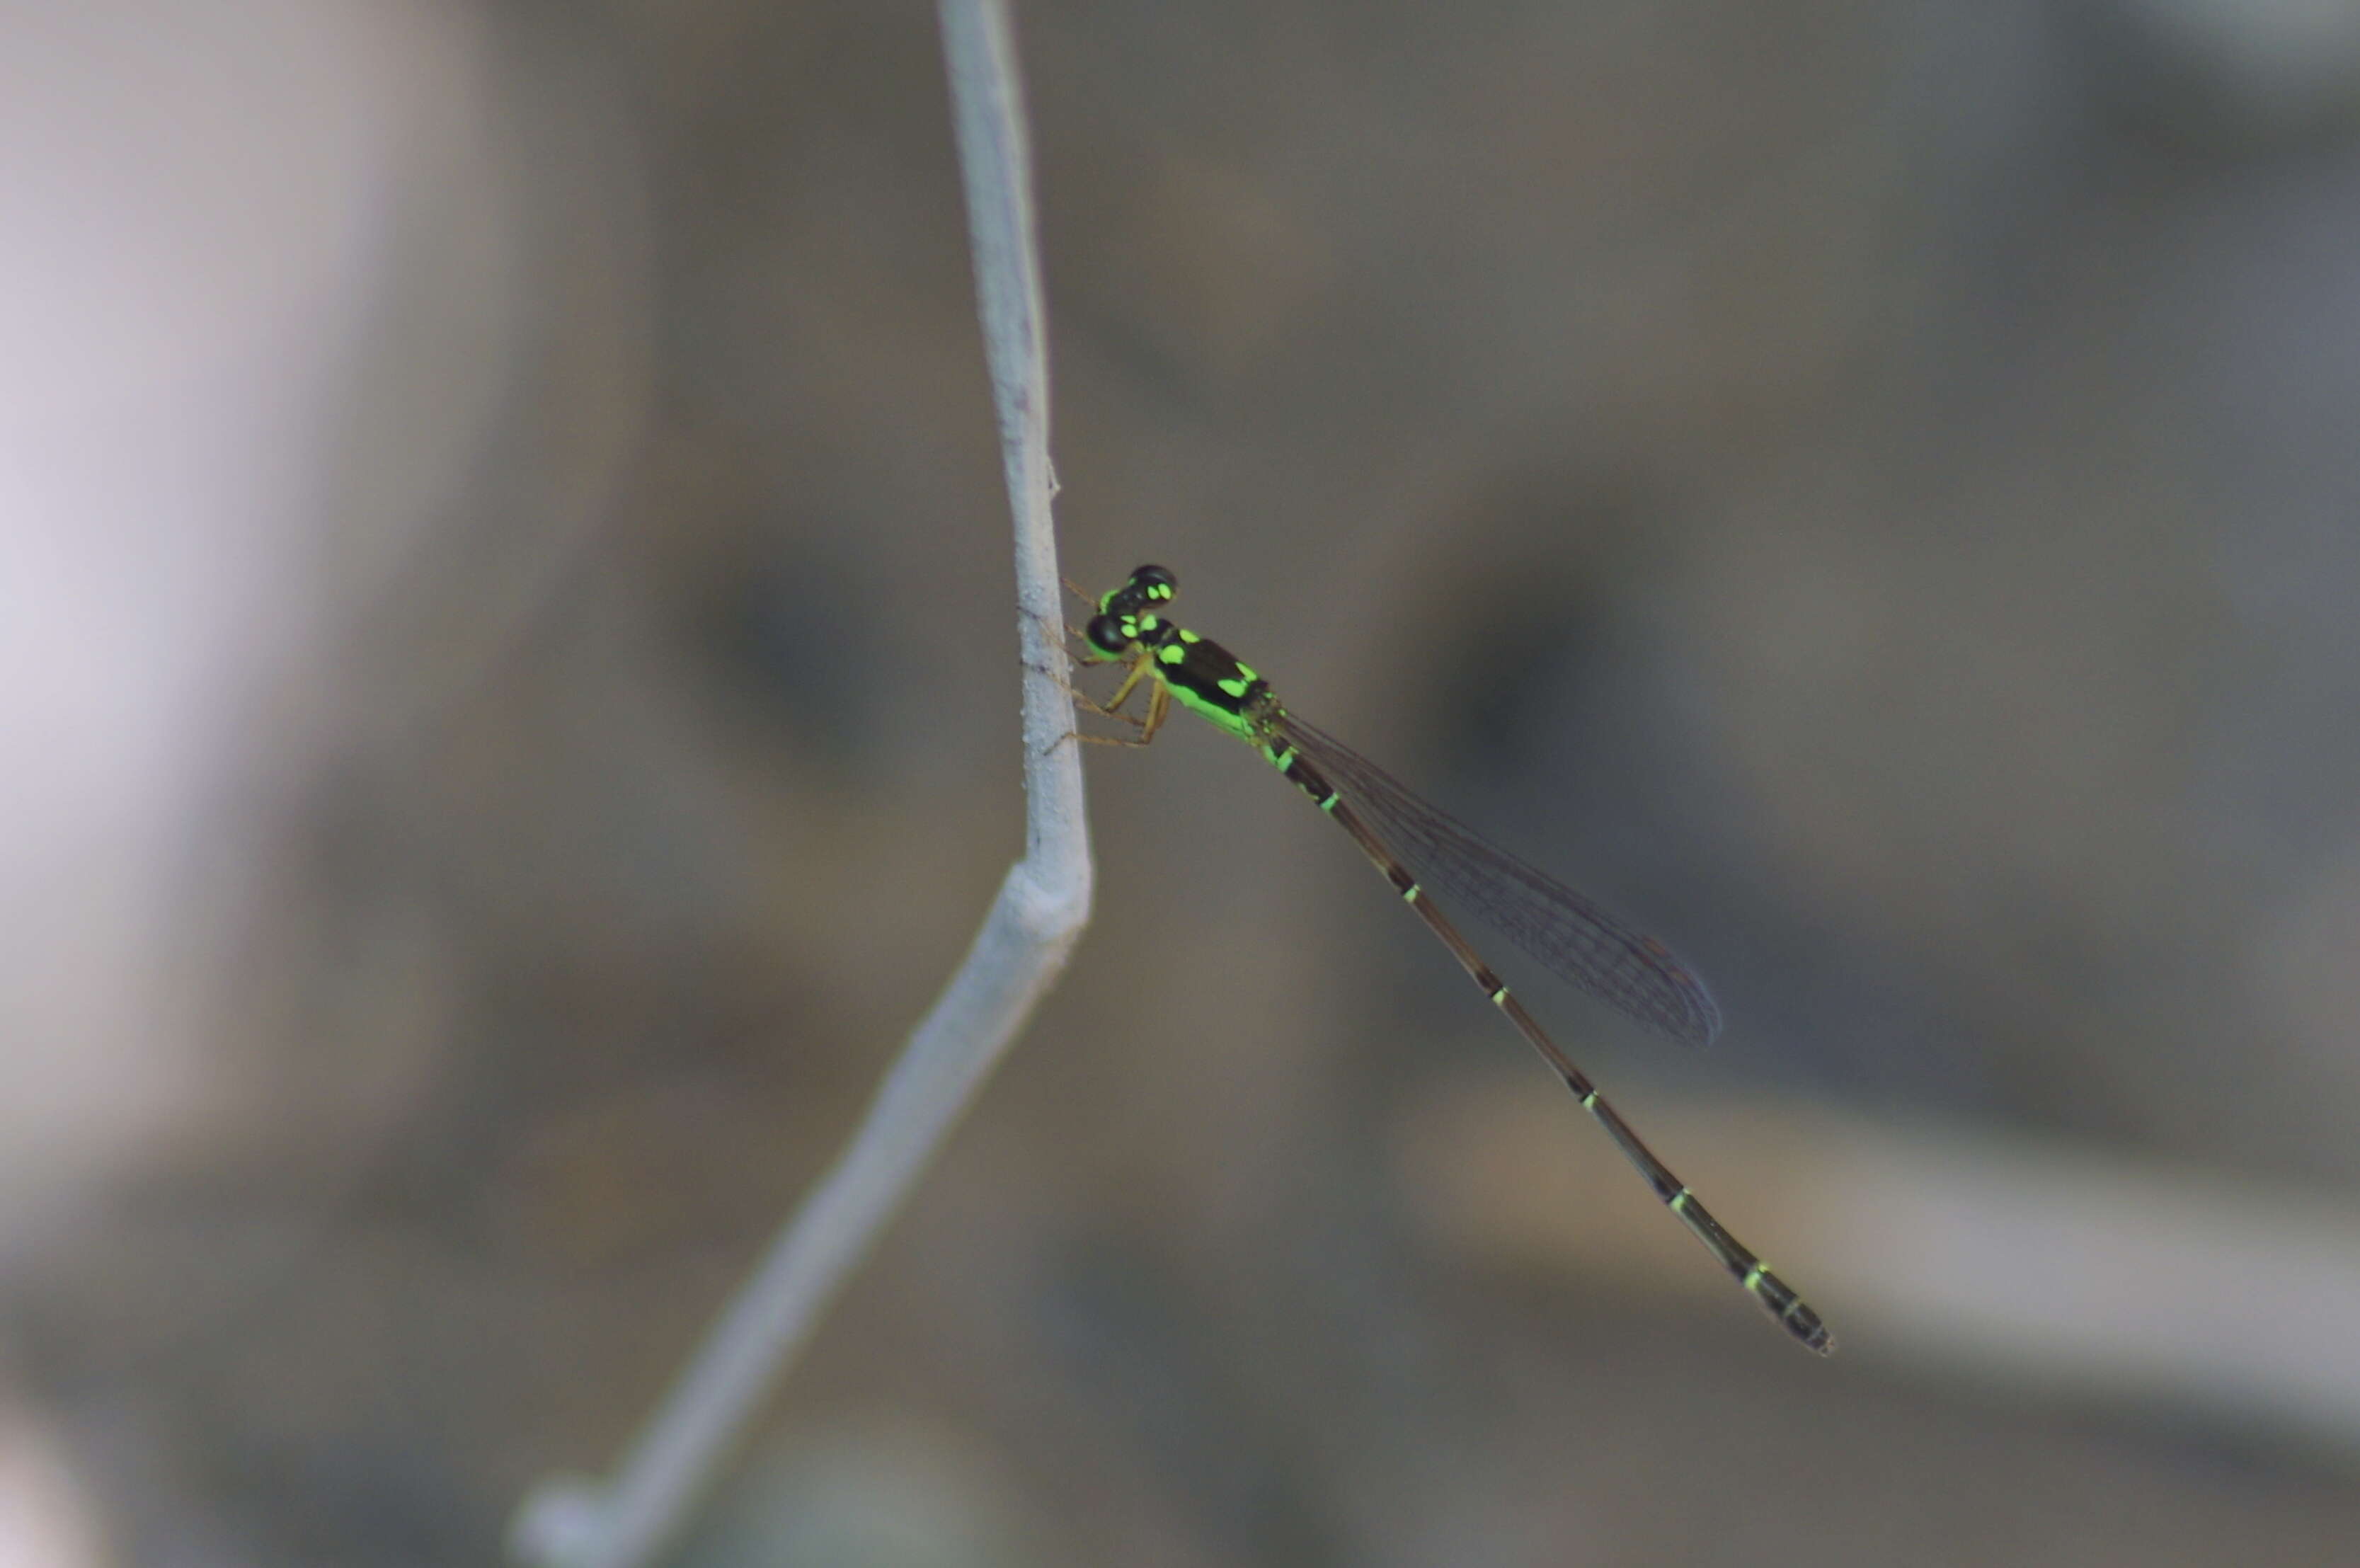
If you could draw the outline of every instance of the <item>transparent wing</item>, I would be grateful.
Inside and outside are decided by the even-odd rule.
[[[1359,811],[1425,886],[1496,930],[1560,978],[1655,1030],[1692,1045],[1709,1042],[1721,1028],[1721,1013],[1705,986],[1664,944],[1632,928],[1581,894],[1491,844],[1452,817],[1424,802],[1375,764],[1318,729],[1289,715],[1279,721],[1285,737]]]

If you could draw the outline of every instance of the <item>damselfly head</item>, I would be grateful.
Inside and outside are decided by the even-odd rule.
[[[1085,628],[1084,638],[1099,654],[1122,656],[1160,623],[1154,609],[1173,598],[1177,580],[1167,568],[1148,564],[1136,568],[1120,587],[1109,591],[1099,599],[1100,613]]]
[[[1116,616],[1132,615],[1169,602],[1176,591],[1176,577],[1166,568],[1153,565],[1143,565],[1134,570],[1121,586],[1108,593],[1100,601],[1100,611]]]

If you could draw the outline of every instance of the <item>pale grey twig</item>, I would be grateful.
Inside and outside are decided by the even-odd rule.
[[[1012,37],[1003,0],[940,0],[939,9],[969,217],[979,308],[1014,519],[1028,839],[964,961],[882,1083],[852,1142],[787,1224],[608,1483],[544,1480],[520,1508],[510,1530],[510,1555],[540,1568],[641,1568],[670,1542],[729,1458],[748,1420],[890,1219],[967,1102],[1065,965],[1090,911],[1092,880],[1077,746],[1060,743],[1072,730],[1050,502],[1054,488],[1048,456],[1046,356],[1025,127]]]

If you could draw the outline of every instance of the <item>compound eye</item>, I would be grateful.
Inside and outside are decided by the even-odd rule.
[[[1085,638],[1093,647],[1105,653],[1119,654],[1127,647],[1131,640],[1124,631],[1120,622],[1112,615],[1101,614],[1091,620],[1085,630]]]
[[[1176,587],[1176,578],[1171,571],[1160,565],[1147,565],[1138,567],[1131,575],[1129,585],[1148,601],[1162,601],[1171,599]]]

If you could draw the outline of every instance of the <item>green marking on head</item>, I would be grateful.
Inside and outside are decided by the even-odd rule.
[[[1184,628],[1177,630],[1176,635],[1185,643],[1196,643],[1202,641],[1201,637],[1194,631]]]
[[[1250,679],[1240,678],[1223,678],[1215,683],[1218,688],[1226,695],[1232,697],[1242,697],[1252,684]]]

